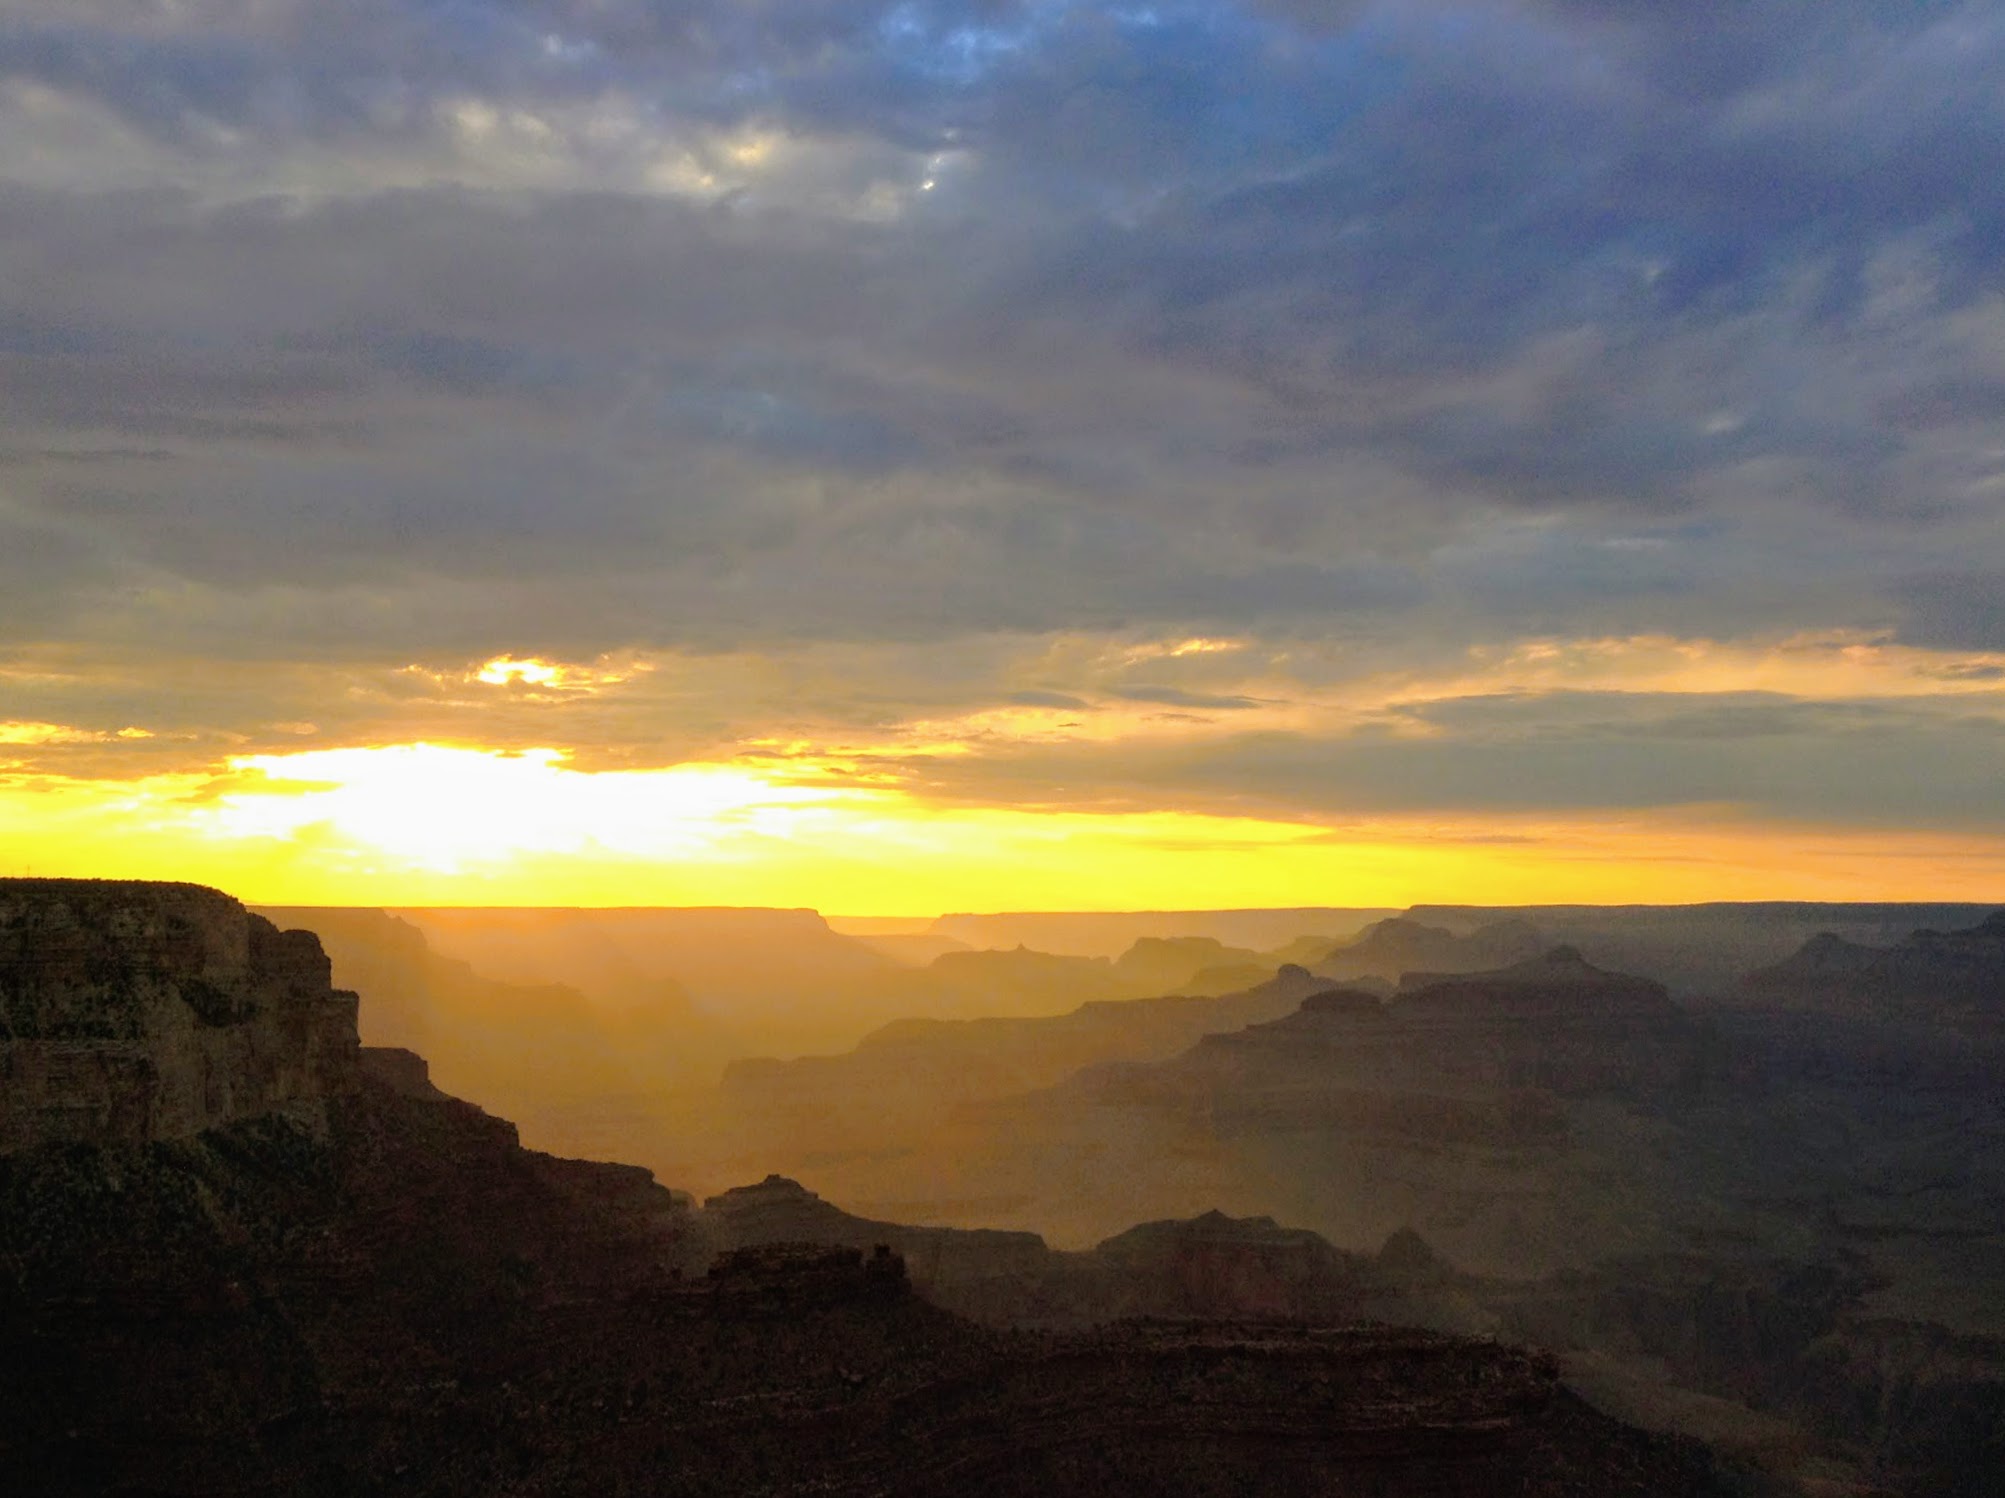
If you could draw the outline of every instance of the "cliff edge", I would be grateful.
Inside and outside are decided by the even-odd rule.
[[[210,1128],[282,1110],[303,1111],[356,1084],[357,995],[332,988],[329,961],[312,932],[281,930],[224,894],[194,885],[108,881],[0,880],[0,1155],[58,1142],[127,1146],[190,1137]]]

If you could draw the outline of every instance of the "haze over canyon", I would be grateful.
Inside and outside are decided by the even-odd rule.
[[[2005,1498],[2005,114],[2005,0],[271,0],[0,0],[0,1484],[70,1494],[1730,1495],[1734,1498]]]
[[[745,910],[253,911],[193,885],[0,882],[0,1334],[11,1370],[0,1449],[51,1490],[257,1492],[857,1491],[1375,1492],[1996,1493],[2005,1383],[2005,911],[1956,907],[1802,905],[953,917],[920,934],[846,936],[810,912]],[[970,944],[1034,929],[1120,956]],[[1299,934],[1262,950],[1224,941],[1280,929]]]

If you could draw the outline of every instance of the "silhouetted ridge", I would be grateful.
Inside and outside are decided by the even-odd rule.
[[[1571,1133],[1565,1100],[1600,1096],[1654,1108],[1689,1085],[1701,1056],[1700,1029],[1671,1002],[1661,984],[1596,968],[1573,950],[1561,948],[1495,971],[1459,975],[1415,974],[1389,1004],[1339,989],[1310,996],[1288,1017],[1206,1037],[1185,1055],[1154,1064],[1107,1067],[1080,1074],[1064,1091],[1101,1102],[1143,1107],[1235,1136],[1327,1131],[1352,1140],[1400,1141],[1406,1146],[1561,1149]]]
[[[1686,1495],[1701,1491],[1708,1467],[1691,1447],[1643,1436],[1596,1414],[1560,1387],[1551,1361],[1494,1344],[1384,1327],[1164,1320],[1065,1336],[989,1330],[915,1298],[896,1242],[832,1243],[817,1235],[857,1224],[784,1176],[718,1196],[701,1215],[636,1167],[562,1160],[520,1148],[513,1126],[435,1091],[415,1053],[355,1049],[352,1001],[329,990],[316,942],[281,938],[214,892],[138,886],[80,891],[0,883],[0,965],[9,1067],[57,1034],[89,1058],[117,1045],[201,1076],[201,1114],[44,1129],[35,1110],[0,1163],[0,1469],[19,1492],[201,1494],[411,1492],[441,1497],[646,1492],[1023,1497],[1082,1491],[1113,1498],[1290,1489]],[[1143,1285],[1140,1308],[1324,1304],[1348,1262],[1313,1235],[1211,1214],[1166,1235],[1156,1269],[1138,1276],[1052,1254],[1033,1236],[867,1226],[1059,1266],[1053,1284]],[[720,1225],[773,1227],[792,1215],[816,1233],[716,1246]],[[323,1047],[346,1015],[346,1047]]]
[[[1395,979],[1408,970],[1463,972],[1498,967],[1540,952],[1542,943],[1537,931],[1521,920],[1506,920],[1483,926],[1466,936],[1407,917],[1395,917],[1370,925],[1354,943],[1336,945],[1313,966],[1318,975],[1343,981],[1369,976]]]
[[[1647,979],[1607,971],[1590,964],[1575,947],[1561,945],[1533,958],[1493,971],[1464,974],[1416,972],[1403,975],[1394,1007],[1398,1013],[1442,1015],[1457,1009],[1482,1009],[1494,1014],[1645,1014],[1667,1017],[1678,1013],[1663,985]]]
[[[1355,1018],[1381,1018],[1385,1013],[1386,1005],[1373,995],[1350,988],[1332,988],[1310,995],[1302,1001],[1300,1012],[1320,1016],[1347,1016]]]
[[[1848,1015],[1897,1020],[1931,1020],[1990,1031],[2005,1022],[2005,911],[1991,913],[1972,927],[1948,931],[1918,929],[1890,948],[1876,948],[1847,942],[1827,933],[1813,938],[1785,961],[1748,973],[1741,983],[1742,994],[1762,1002]]]
[[[1448,1267],[1420,1235],[1410,1227],[1402,1227],[1388,1236],[1374,1260],[1375,1267],[1385,1273],[1408,1279],[1424,1278],[1440,1274]]]
[[[1715,996],[1734,987],[1749,969],[1778,963],[1819,932],[1836,933],[1847,941],[1878,947],[1894,944],[1917,926],[1969,927],[1993,912],[1991,906],[1874,902],[1823,903],[1773,902],[1712,902],[1683,905],[1578,905],[1490,906],[1414,905],[1407,915],[1429,924],[1466,930],[1507,919],[1527,921],[1545,936],[1538,948],[1566,941],[1607,967],[1664,982],[1678,998]],[[1408,966],[1445,969],[1448,964],[1414,963]]]
[[[1171,1057],[1206,1035],[1286,1015],[1328,982],[1293,964],[1255,987],[1219,996],[1188,995],[1088,1002],[1064,1014],[1047,1017],[991,1017],[962,1020],[911,1019],[885,1025],[843,1055],[735,1060],[724,1070],[723,1099],[733,1119],[771,1159],[808,1141],[816,1152],[841,1147],[864,1149],[920,1131],[936,1137],[957,1116],[972,1108],[1056,1085],[1083,1068],[1114,1062],[1153,1060]]]

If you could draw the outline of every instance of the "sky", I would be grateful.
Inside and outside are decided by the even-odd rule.
[[[1290,0],[1124,5],[998,0],[0,0],[0,872],[192,878],[274,903],[801,904],[854,915],[974,909],[1763,898],[1998,898],[2005,863],[2005,4],[1836,0]]]

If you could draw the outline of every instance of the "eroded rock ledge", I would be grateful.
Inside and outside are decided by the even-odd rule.
[[[0,879],[0,1155],[55,1142],[128,1145],[190,1137],[209,1128],[286,1109],[310,1111],[316,1103],[356,1085],[357,996],[332,988],[328,961],[312,932],[282,931],[220,892],[188,884]]]

